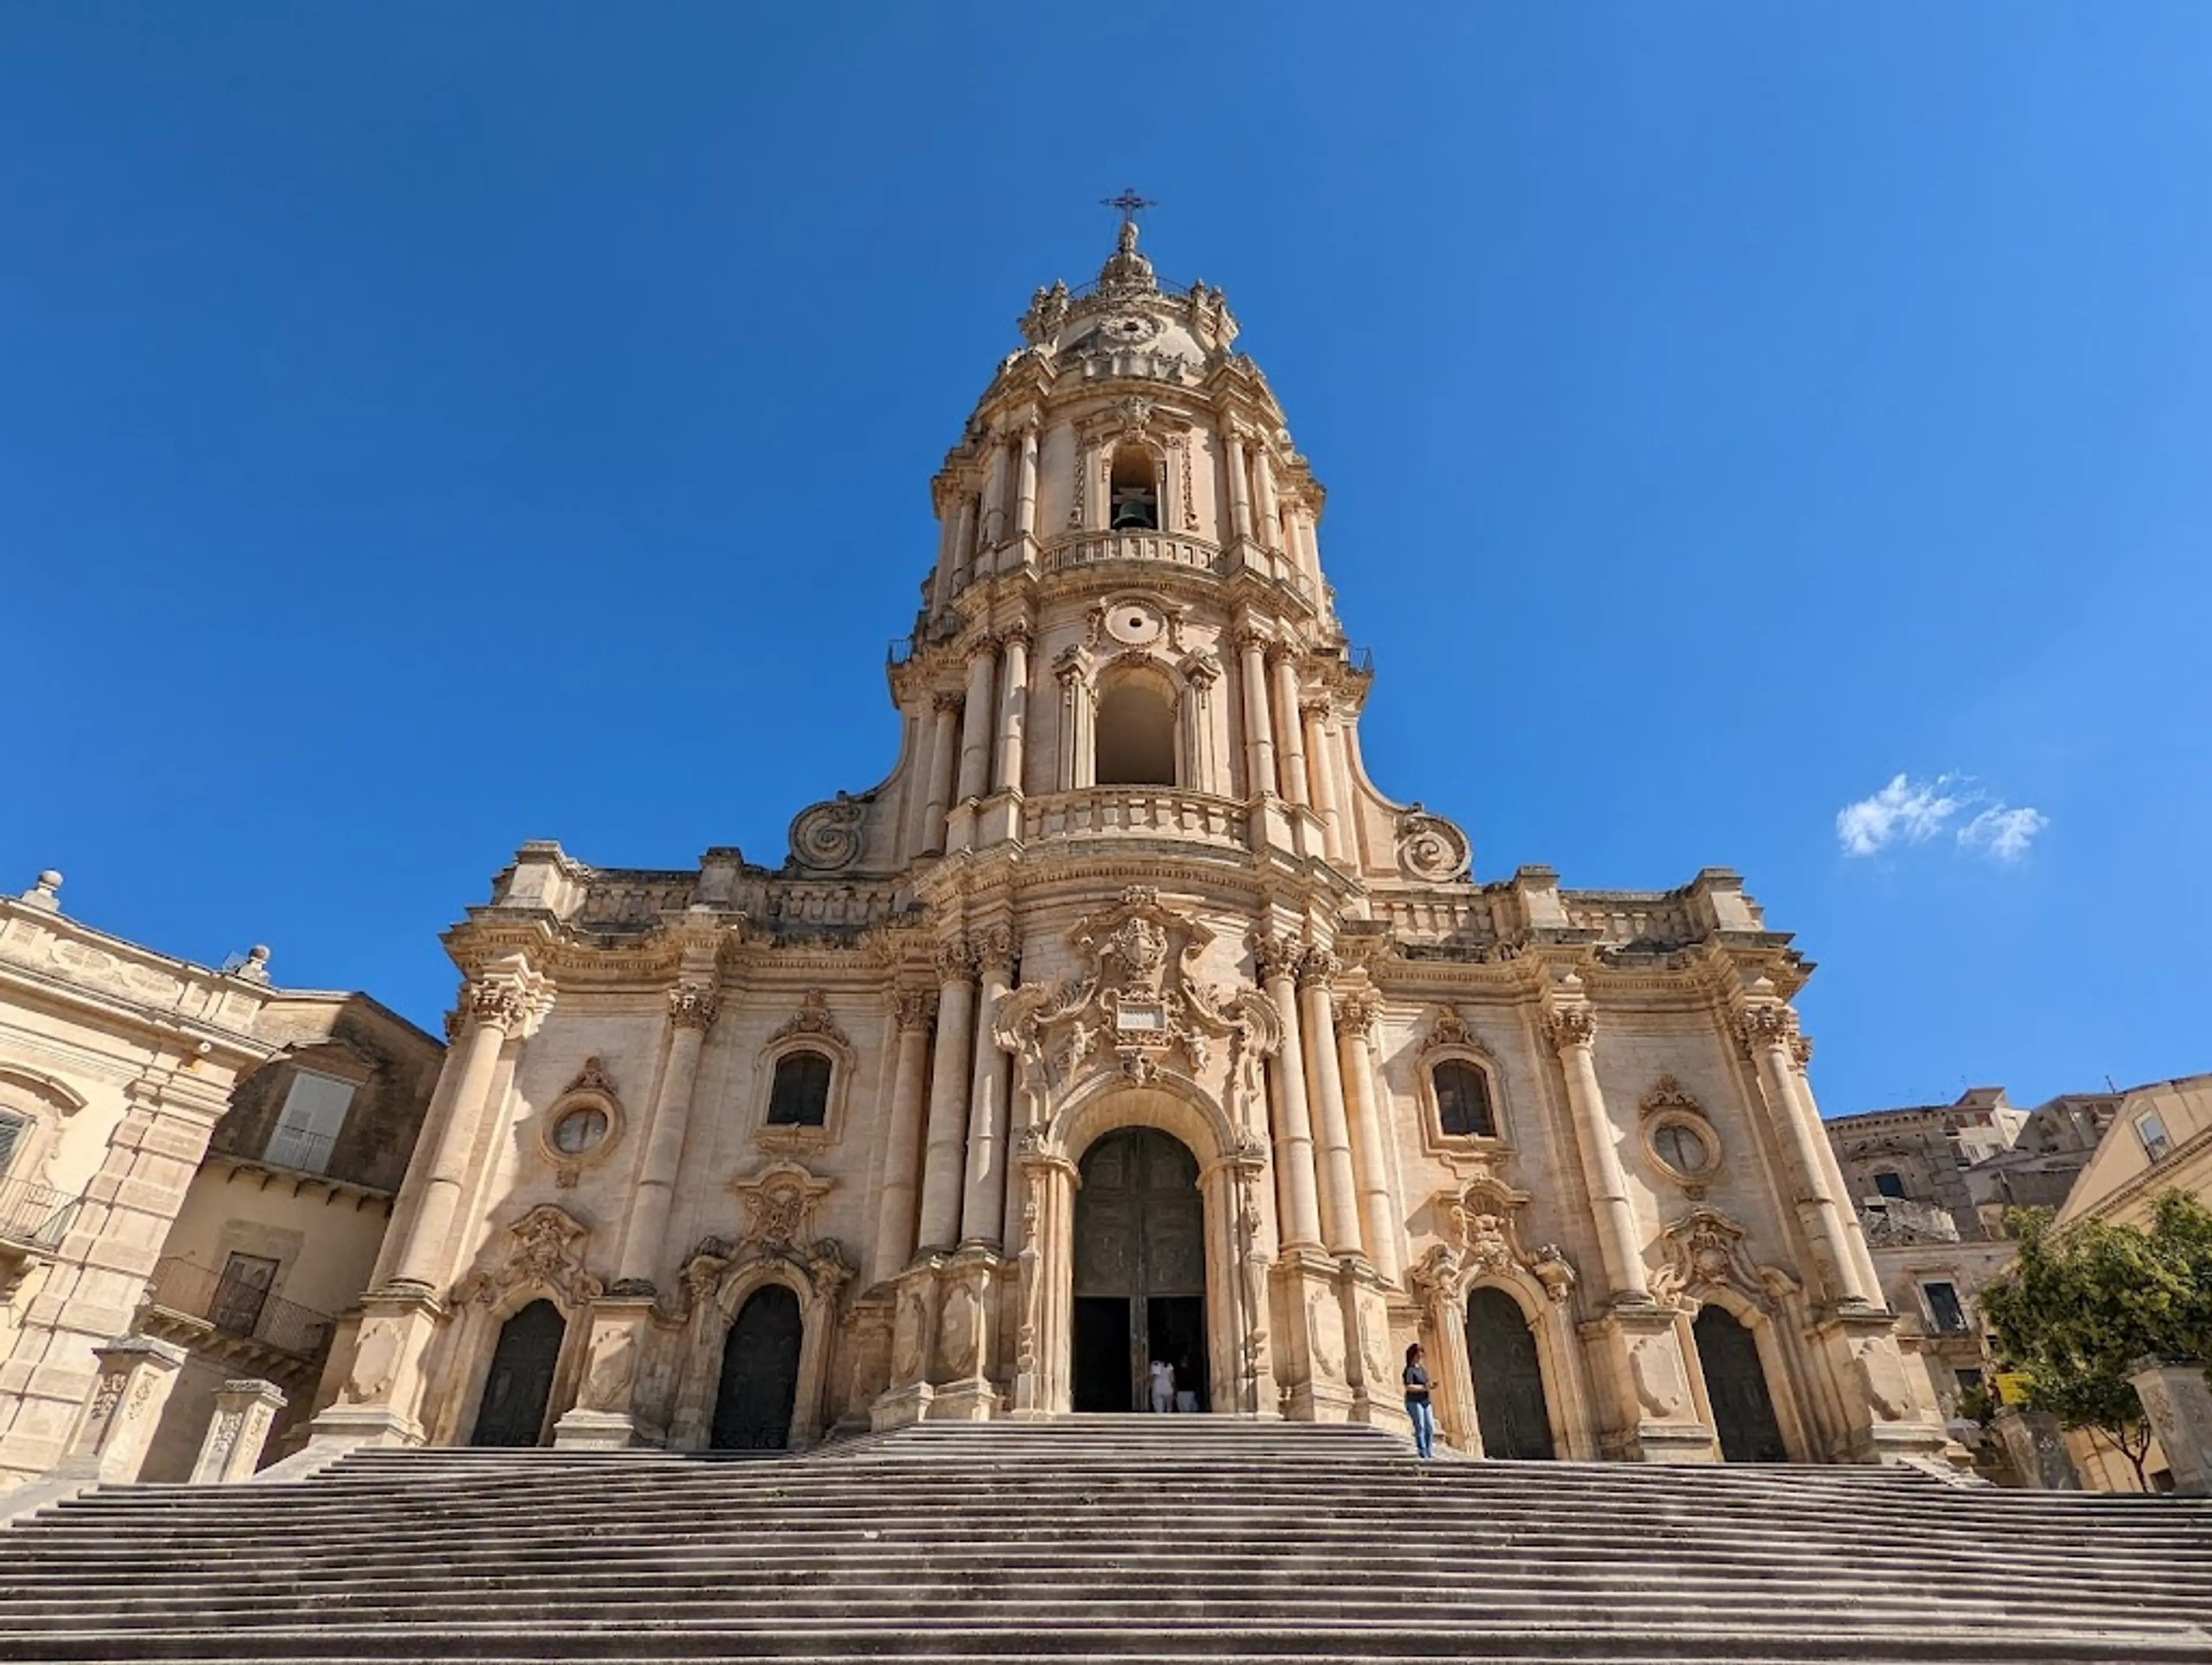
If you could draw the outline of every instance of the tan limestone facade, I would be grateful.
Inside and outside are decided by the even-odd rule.
[[[1218,289],[1163,288],[1128,228],[1094,284],[1042,289],[933,487],[942,537],[909,642],[888,668],[901,753],[881,784],[804,810],[775,866],[717,848],[687,871],[604,870],[531,843],[446,941],[464,976],[444,1070],[367,1296],[336,1346],[314,1431],[330,1441],[805,1446],[841,1430],[1137,1407],[1153,1359],[1206,1412],[1403,1425],[1403,1351],[1425,1346],[1444,1439],[1491,1455],[1864,1461],[1936,1449],[1943,1438],[1923,1373],[1906,1361],[1809,1090],[1793,999],[1810,968],[1724,870],[1665,892],[1572,891],[1540,867],[1478,883],[1462,829],[1370,783],[1358,737],[1371,674],[1337,620],[1316,541],[1323,496]]]

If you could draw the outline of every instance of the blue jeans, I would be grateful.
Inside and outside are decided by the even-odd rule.
[[[1407,1408],[1413,1423],[1417,1454],[1421,1459],[1433,1458],[1434,1422],[1432,1407],[1427,1400],[1407,1400]]]

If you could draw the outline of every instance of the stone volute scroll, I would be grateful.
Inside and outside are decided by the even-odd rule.
[[[1469,1289],[1486,1279],[1513,1284],[1533,1300],[1556,1304],[1565,1302],[1577,1284],[1577,1273],[1563,1250],[1548,1243],[1529,1249],[1522,1241],[1518,1219],[1530,1196],[1488,1174],[1479,1174],[1458,1189],[1438,1194],[1432,1205],[1443,1223],[1444,1241],[1433,1246],[1412,1272],[1412,1283],[1431,1302],[1462,1303]]]
[[[791,823],[788,836],[793,861],[799,866],[817,872],[833,872],[853,866],[862,854],[866,799],[840,792],[831,799],[813,805],[800,812]]]
[[[1651,1297],[1662,1307],[1694,1316],[1702,1303],[1721,1291],[1730,1291],[1757,1311],[1770,1311],[1777,1301],[1797,1290],[1796,1281],[1778,1267],[1758,1266],[1748,1254],[1746,1231],[1726,1214],[1711,1206],[1698,1206],[1668,1225],[1662,1235],[1661,1246],[1665,1262],[1651,1279]]]
[[[1427,883],[1447,883],[1467,878],[1471,864],[1471,847],[1465,833],[1450,821],[1428,812],[1417,801],[1398,814],[1396,824],[1396,851],[1399,865],[1407,877]]]

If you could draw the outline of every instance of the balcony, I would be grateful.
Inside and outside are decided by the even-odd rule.
[[[82,1198],[24,1180],[0,1183],[0,1249],[11,1249],[26,1256],[43,1256],[53,1253],[73,1223]]]
[[[1211,542],[1151,531],[1130,531],[1088,533],[1058,542],[1042,552],[1042,571],[1052,574],[1097,565],[1121,562],[1165,564],[1192,570],[1220,573],[1225,570],[1224,550]]]
[[[1024,805],[1020,836],[1024,842],[1090,836],[1170,839],[1237,849],[1248,845],[1247,818],[1243,807],[1231,799],[1151,787],[1100,787],[1031,799]]]
[[[216,1357],[224,1364],[283,1382],[309,1381],[335,1326],[332,1316],[277,1297],[255,1285],[173,1257],[158,1261],[149,1281],[137,1322],[140,1331]]]
[[[1924,1203],[1898,1198],[1878,1196],[1864,1199],[1858,1214],[1869,1243],[1878,1247],[1961,1241],[1957,1221],[1949,1211]]]
[[[240,1144],[235,1134],[224,1136],[210,1152],[210,1158],[229,1164],[234,1179],[240,1175],[258,1176],[264,1190],[270,1184],[292,1181],[295,1192],[319,1185],[349,1194],[388,1200],[396,1191],[405,1170],[406,1152],[387,1151],[364,1154],[357,1148],[344,1159],[338,1159],[336,1135],[279,1124],[258,1152]]]

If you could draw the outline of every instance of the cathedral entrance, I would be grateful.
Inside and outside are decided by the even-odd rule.
[[[1153,1128],[1118,1129],[1097,1141],[1083,1157],[1074,1210],[1072,1404],[1077,1412],[1123,1412],[1151,1408],[1151,1365],[1157,1360],[1173,1367],[1178,1394],[1193,1395],[1198,1410],[1210,1408],[1205,1303],[1204,1212],[1195,1157],[1180,1141]]]
[[[1732,1462],[1781,1462],[1789,1460],[1753,1334],[1723,1308],[1707,1303],[1698,1314],[1692,1328],[1723,1460]]]
[[[1510,1460],[1551,1460],[1556,1455],[1536,1340],[1517,1303],[1499,1288],[1486,1287],[1474,1290],[1468,1298],[1466,1328],[1480,1433],[1486,1457]]]
[[[565,1318],[551,1301],[540,1297],[511,1316],[500,1329],[471,1443],[478,1447],[532,1447],[540,1443],[566,1326]]]
[[[726,1342],[709,1444],[714,1449],[781,1449],[787,1446],[796,1402],[803,1322],[797,1294],[782,1284],[766,1284],[750,1295],[731,1328]]]

